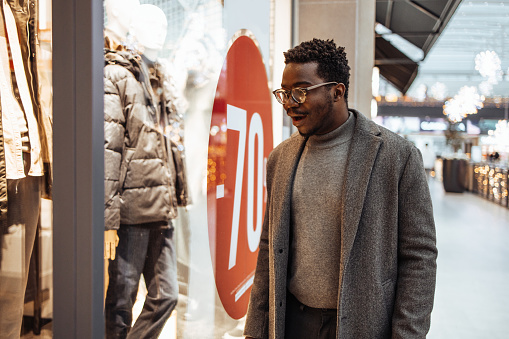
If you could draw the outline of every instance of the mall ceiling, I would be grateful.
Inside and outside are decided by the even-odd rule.
[[[376,23],[383,25],[376,28],[375,53],[375,65],[379,67],[381,75],[405,94],[413,82],[418,70],[418,62],[424,59],[446,26],[461,0],[376,0]],[[395,35],[399,38],[403,38],[421,51],[417,58],[407,58],[399,53],[398,49],[404,52],[405,48],[394,41]],[[396,48],[391,49],[391,44],[386,42],[392,42]]]
[[[498,83],[493,85],[492,96],[509,96],[509,0],[488,1],[480,0],[376,0],[376,21],[385,26],[377,30],[377,37],[383,37],[408,57],[401,65],[411,65],[414,61],[418,67],[415,78],[408,77],[407,88],[393,84],[398,90],[411,96],[416,94],[424,84],[428,89],[438,82],[443,83],[449,96],[455,95],[462,86],[478,86],[484,79],[475,68],[475,58],[478,53],[488,50],[495,51],[501,60],[501,67],[504,74]],[[390,61],[374,61],[381,67],[382,63],[390,64]],[[389,75],[386,79],[390,81]]]

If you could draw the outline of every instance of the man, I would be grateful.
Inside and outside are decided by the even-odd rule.
[[[279,145],[270,155],[267,165],[267,187],[268,197],[256,271],[244,333],[247,338],[307,338],[424,338],[429,329],[434,296],[437,252],[431,202],[420,152],[409,142],[372,122],[356,111],[348,108],[349,67],[343,47],[337,47],[333,41],[313,39],[287,51],[281,89],[273,92],[299,131]]]

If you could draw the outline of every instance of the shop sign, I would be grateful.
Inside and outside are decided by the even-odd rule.
[[[242,35],[235,39],[228,51],[218,82],[212,113],[208,152],[207,203],[209,242],[216,285],[219,297],[227,313],[234,319],[239,319],[246,314],[250,291],[253,283],[266,200],[266,191],[265,170],[267,158],[273,147],[272,128],[271,98],[264,63],[256,41],[250,36]]]
[[[430,120],[432,121],[425,120],[421,121],[420,125],[420,129],[423,131],[443,131],[447,130],[448,124],[442,119],[438,120]]]

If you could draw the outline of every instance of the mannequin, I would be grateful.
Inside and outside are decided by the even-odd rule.
[[[176,263],[172,221],[177,215],[177,202],[175,191],[175,168],[164,133],[164,116],[150,82],[147,65],[142,59],[149,59],[134,54],[118,45],[112,50],[112,43],[105,51],[105,205],[105,225],[107,232],[115,230],[118,236],[118,244],[114,259],[110,256],[108,272],[109,282],[105,303],[106,338],[157,338],[176,305],[178,296],[178,285],[176,281]],[[136,27],[148,30],[145,37],[159,37],[156,44],[147,43],[143,50],[155,56],[158,48],[162,48],[165,37],[166,18],[156,6],[142,5],[136,8],[136,21],[132,26],[136,37]],[[132,308],[136,298],[141,274],[143,274],[148,293],[141,313],[132,326]],[[156,35],[155,29],[162,29],[164,34]]]
[[[163,11],[155,5],[144,4],[140,6],[137,18],[133,23],[132,32],[138,44],[138,49],[142,57],[142,61],[147,66],[153,92],[157,96],[153,99],[161,108],[161,125],[168,140],[176,168],[176,189],[177,199],[179,207],[185,207],[191,203],[187,185],[187,178],[185,166],[185,154],[183,138],[184,130],[184,120],[181,111],[185,110],[187,103],[180,92],[174,79],[169,73],[170,65],[164,60],[158,59],[158,54],[162,49],[165,41],[167,29],[167,20]]]
[[[38,91],[36,61],[28,56],[37,56],[36,50],[37,42],[32,36],[34,28],[29,23],[37,14],[25,3],[11,9],[11,3],[3,1],[0,5],[0,223],[0,337],[9,339],[20,338],[25,295],[30,261],[34,244],[42,197],[49,197],[51,181],[48,135],[52,132],[46,129],[45,116],[40,109]],[[12,57],[12,69],[7,60]],[[43,183],[49,184],[43,188]]]
[[[160,113],[159,126],[162,132],[167,124],[164,107],[161,107],[162,89],[162,80],[159,82],[151,72],[157,63],[158,54],[162,50],[164,42],[166,38],[167,28],[167,20],[163,11],[157,6],[148,4],[144,4],[139,7],[136,20],[133,21],[132,28],[132,32],[136,40],[138,52],[142,55],[142,67],[150,81],[152,89],[154,104],[158,106]]]
[[[119,45],[126,41],[130,26],[137,9],[140,5],[139,0],[105,0],[105,9],[107,17],[107,23],[105,27],[105,40],[108,48],[116,49],[117,48],[110,45]],[[105,239],[104,254],[105,259],[115,259],[116,247],[119,241],[116,230],[106,230],[104,238]]]
[[[154,5],[144,4],[139,7],[136,18],[132,24],[132,31],[139,45],[140,53],[153,62],[157,59],[159,53],[163,48],[166,37],[168,24],[166,16],[160,8]]]
[[[107,19],[107,23],[105,27],[105,35],[110,38],[120,43],[125,42],[133,19],[140,4],[139,0],[104,0]]]

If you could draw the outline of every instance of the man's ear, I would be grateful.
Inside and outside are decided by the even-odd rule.
[[[343,83],[339,83],[339,84],[335,86],[334,97],[335,100],[338,100],[345,96],[344,95],[346,90],[346,89],[345,85]]]

